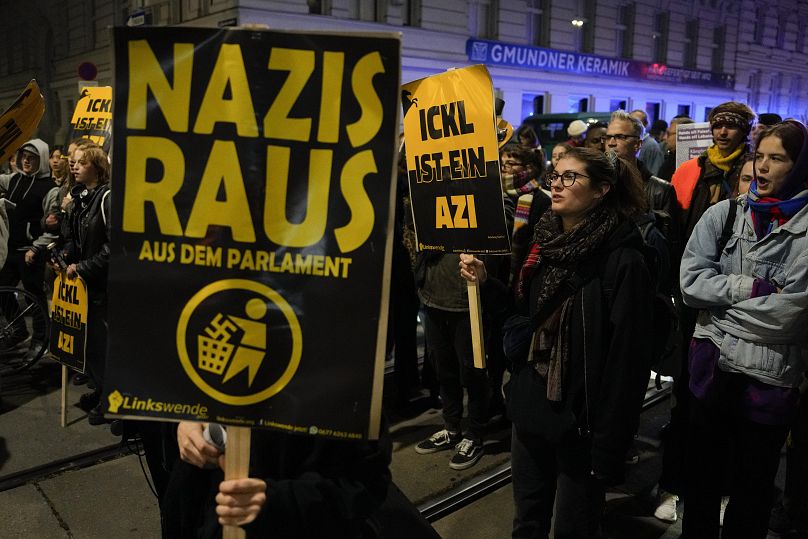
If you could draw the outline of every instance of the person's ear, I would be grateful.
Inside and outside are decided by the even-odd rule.
[[[595,199],[602,199],[610,190],[611,184],[605,182],[598,185],[596,189],[596,193],[594,196]]]

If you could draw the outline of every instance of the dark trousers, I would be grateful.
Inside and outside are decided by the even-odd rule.
[[[5,263],[0,271],[0,286],[15,286],[21,281],[25,289],[38,298],[47,309],[47,303],[43,286],[44,272],[44,266],[41,262],[28,266],[24,259],[25,253],[17,250],[9,252]],[[6,319],[10,321],[16,319],[19,313],[18,307],[15,302],[6,302],[3,314]],[[43,341],[45,328],[44,324],[38,324],[33,330],[35,339]],[[27,333],[24,319],[20,318],[14,325],[15,331],[22,335]]]
[[[463,386],[468,390],[468,403],[469,431],[467,437],[478,441],[482,440],[487,417],[489,388],[485,369],[474,369],[469,312],[453,312],[427,307],[425,311],[425,328],[428,351],[435,367],[440,387],[440,395],[443,402],[443,417],[447,431],[460,432],[463,413]]]
[[[808,524],[808,396],[803,395],[795,421],[793,422],[787,445],[785,485],[783,497],[784,505],[792,519],[799,520],[801,515],[801,523]]]
[[[725,514],[722,539],[766,539],[773,499],[772,495],[774,480],[780,462],[780,452],[787,435],[788,427],[765,425],[753,422],[739,415],[741,404],[736,392],[717,381],[722,389],[709,402],[692,398],[687,445],[687,465],[685,471],[683,539],[717,539],[719,535],[719,514],[724,466],[729,462],[733,464],[729,492],[730,500]],[[719,373],[719,377],[742,375]]]
[[[388,332],[388,339],[394,350],[394,377],[398,398],[406,402],[407,392],[419,385],[417,344],[417,318],[420,305],[411,269],[405,252],[404,258],[395,256],[395,249],[391,277],[390,307],[389,311],[390,319],[390,328]]]
[[[521,435],[515,427],[512,431],[511,460],[515,513],[512,537],[516,539],[549,539],[555,504],[554,538],[559,539],[594,539],[598,537],[605,496],[605,485],[591,474],[591,448],[589,440],[581,439],[561,444],[552,444],[543,439]]]
[[[86,366],[85,370],[96,386],[96,391],[101,392],[105,378],[107,338],[107,305],[105,300],[96,301],[90,297],[88,308],[88,324],[86,354]]]
[[[694,332],[698,310],[685,306],[682,300],[678,297],[677,307],[683,338],[681,349],[682,353],[680,370],[679,375],[675,377],[673,387],[674,405],[671,411],[671,418],[663,440],[662,471],[659,483],[660,487],[669,492],[680,495],[683,493],[683,478],[685,473],[688,424],[691,413],[690,406],[691,394],[689,388],[690,375],[688,368],[688,357],[692,336]]]

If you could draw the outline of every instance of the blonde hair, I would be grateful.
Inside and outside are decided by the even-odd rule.
[[[99,184],[109,183],[110,179],[110,165],[106,153],[99,146],[91,146],[89,147],[76,149],[84,152],[78,162],[92,165],[96,172],[97,179]]]

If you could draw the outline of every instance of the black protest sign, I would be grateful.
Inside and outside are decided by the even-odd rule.
[[[510,251],[509,236],[503,205],[492,83],[485,66],[477,65],[440,74],[406,84],[402,88],[407,166],[418,248],[422,251],[481,253],[506,253]]]
[[[86,284],[80,276],[69,280],[64,273],[58,272],[55,277],[52,297],[49,336],[49,350],[52,357],[64,365],[83,373],[85,369],[88,317],[88,294]]]
[[[192,419],[345,438],[378,437],[386,332],[386,304],[389,291],[394,159],[397,140],[400,42],[396,35],[316,34],[231,29],[151,28],[115,28],[116,95],[114,122],[112,234],[109,285],[109,356],[104,403],[109,414],[175,420]]]

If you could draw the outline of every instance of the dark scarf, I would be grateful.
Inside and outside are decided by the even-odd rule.
[[[764,237],[776,227],[784,224],[808,203],[808,194],[802,192],[808,187],[808,128],[803,124],[795,120],[786,120],[786,122],[796,125],[803,131],[803,145],[793,167],[779,189],[777,197],[760,197],[757,192],[757,175],[756,168],[754,168],[755,177],[751,183],[748,198],[755,231],[758,241]]]
[[[542,280],[536,306],[537,312],[557,292],[562,282],[571,275],[579,262],[585,259],[601,244],[617,225],[617,215],[599,205],[587,215],[584,220],[567,232],[563,231],[560,217],[550,211],[544,212],[536,226],[531,247],[520,271],[516,292],[517,296],[520,300],[526,297],[529,284],[539,267],[544,270],[538,274]]]
[[[538,313],[549,300],[557,294],[563,282],[570,277],[580,263],[589,258],[597,248],[601,246],[617,225],[617,214],[598,205],[584,220],[569,231],[563,231],[560,218],[549,211],[545,212],[537,224],[531,248],[520,272],[517,294],[524,299],[530,282],[534,277],[540,279],[536,308]],[[563,396],[562,389],[569,356],[569,341],[573,296],[569,296],[556,311],[544,320],[540,320],[534,336],[529,361],[533,363],[537,373],[548,382],[546,396],[549,401],[560,402]]]

